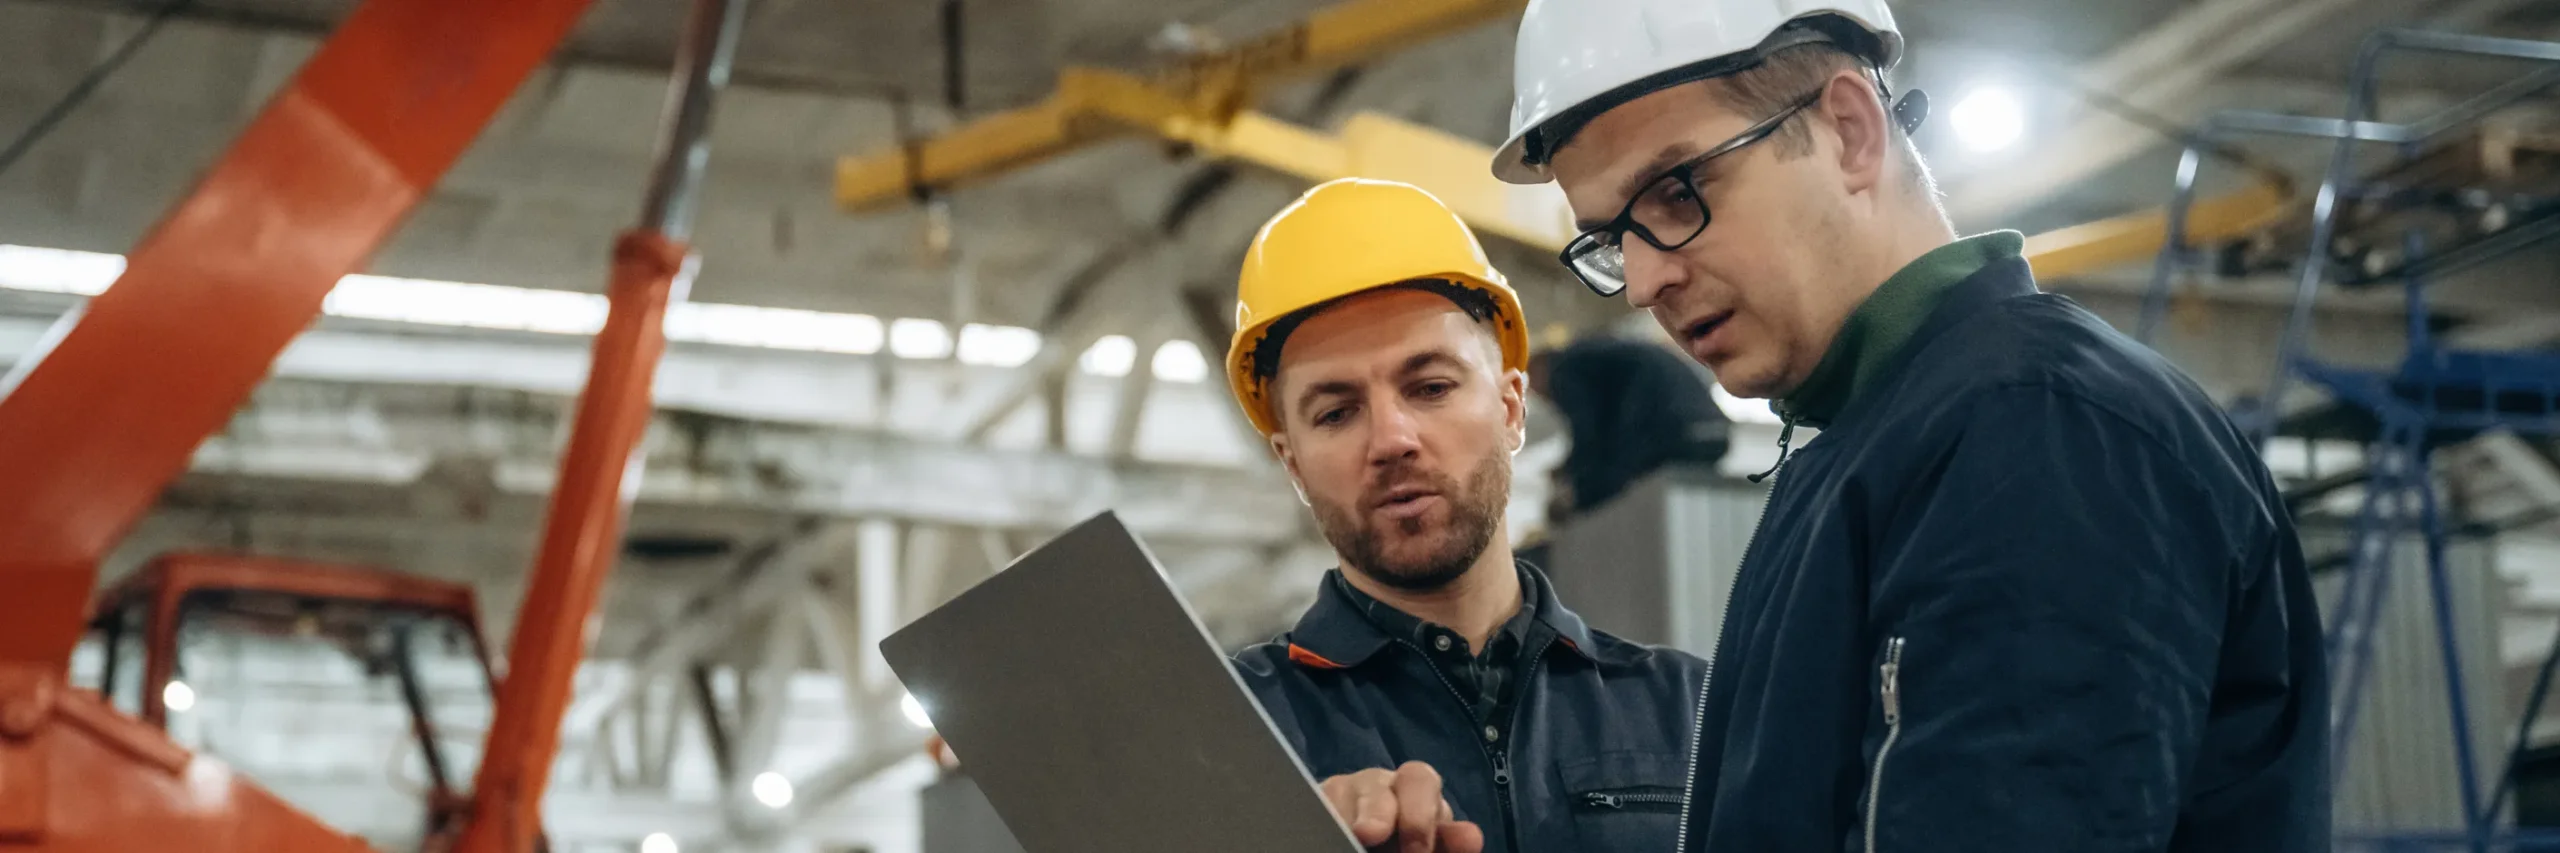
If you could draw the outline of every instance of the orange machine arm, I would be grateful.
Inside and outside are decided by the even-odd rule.
[[[555,754],[576,666],[585,651],[588,619],[620,550],[627,505],[626,476],[638,476],[635,454],[651,417],[653,377],[665,345],[665,311],[687,295],[692,267],[687,244],[708,153],[713,100],[727,79],[748,0],[695,0],[678,53],[670,107],[638,225],[620,236],[608,285],[609,313],[592,351],[591,368],[556,483],[537,564],[523,601],[474,788],[472,815],[457,848],[461,853],[530,853],[538,849],[541,801]]]
[[[64,676],[101,560],[186,467],[196,446],[226,423],[291,339],[315,319],[336,281],[356,271],[431,188],[525,78],[564,38],[590,0],[367,0],[249,125],[193,190],[128,253],[128,267],[114,285],[57,325],[29,367],[0,381],[0,588],[0,780],[0,848],[68,853],[174,849],[215,853],[311,853],[365,849],[211,762],[196,761],[155,729],[111,710],[93,693],[69,689]]]
[[[196,446],[226,423],[291,339],[314,320],[337,279],[357,271],[570,28],[589,0],[371,0],[359,8],[249,126],[192,191],[130,251],[127,268],[114,285],[64,321],[29,371],[0,387],[0,585],[0,662],[63,672],[78,635],[98,562],[186,467]]]

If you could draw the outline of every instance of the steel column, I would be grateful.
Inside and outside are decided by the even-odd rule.
[[[2420,528],[2423,532],[2429,584],[2449,704],[2463,814],[2472,853],[2486,853],[2489,831],[2479,789],[2478,763],[2470,734],[2469,699],[2465,690],[2444,546],[2446,534],[2429,471],[2430,455],[2423,445],[2424,431],[2418,431],[2409,456],[2414,476],[2405,486],[2419,492]]]
[[[678,56],[678,75],[641,224],[618,240],[609,290],[610,312],[594,346],[592,365],[560,471],[535,571],[524,601],[475,787],[474,818],[458,848],[467,853],[526,853],[537,848],[542,797],[553,761],[577,663],[584,653],[587,621],[619,552],[628,501],[639,474],[635,451],[651,418],[651,387],[665,343],[663,323],[667,306],[685,299],[694,267],[685,244],[706,156],[713,97],[726,82],[745,5],[743,0],[696,0]]]
[[[2326,657],[2334,670],[2342,657],[2346,662],[2344,678],[2333,682],[2330,732],[2333,783],[2346,777],[2346,749],[2360,713],[2363,685],[2371,669],[2372,644],[2389,586],[2388,575],[2397,532],[2404,471],[2410,463],[2402,454],[2402,429],[2392,428],[2368,452],[2367,466],[2372,469],[2351,542],[2350,563],[2326,642]]]

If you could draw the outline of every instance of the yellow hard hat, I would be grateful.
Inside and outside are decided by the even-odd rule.
[[[1267,437],[1279,429],[1265,395],[1266,380],[1256,370],[1257,351],[1275,322],[1304,310],[1367,290],[1418,281],[1442,281],[1490,296],[1506,369],[1525,370],[1529,351],[1528,334],[1517,295],[1491,263],[1466,224],[1435,197],[1416,186],[1388,181],[1346,178],[1315,186],[1265,224],[1248,249],[1238,283],[1235,331],[1226,360],[1231,390],[1253,424]]]

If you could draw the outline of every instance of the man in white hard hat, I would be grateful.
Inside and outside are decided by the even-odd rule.
[[[1508,182],[1559,182],[1584,230],[1561,259],[1593,291],[1627,295],[1736,395],[1772,399],[1786,424],[1770,507],[1740,569],[1695,724],[1700,732],[1684,820],[1685,851],[2304,851],[2328,849],[2328,692],[2316,603],[2288,514],[2258,455],[2207,396],[2170,365],[2064,298],[2038,292],[2013,231],[1956,239],[1912,140],[1926,102],[1885,85],[1904,43],[1883,0],[1532,0],[1518,34],[1513,130],[1492,168]],[[1823,433],[1789,456],[1797,426]]]

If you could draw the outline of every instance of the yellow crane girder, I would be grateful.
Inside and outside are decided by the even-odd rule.
[[[2039,280],[2059,280],[2155,257],[2165,245],[2167,228],[2166,210],[2157,208],[2033,234],[2025,242],[2024,253]],[[2190,207],[2184,229],[2187,243],[2215,242],[2250,235],[2275,225],[2297,211],[2292,183],[2270,174],[2259,174],[2248,185],[2229,193],[2197,201]]]
[[[1554,184],[1513,185],[1490,176],[1491,149],[1470,140],[1372,112],[1351,117],[1338,134],[1327,134],[1256,113],[1242,113],[1222,126],[1134,110],[1120,117],[1132,123],[1155,122],[1147,128],[1156,136],[1187,145],[1201,156],[1250,163],[1313,183],[1354,176],[1408,182],[1438,196],[1478,231],[1556,253],[1574,236],[1573,216],[1561,191]],[[2024,254],[2041,280],[2060,280],[2151,258],[2162,249],[2166,235],[2166,211],[2153,209],[2040,233],[2027,238]],[[2209,242],[2247,235],[2272,226],[2295,211],[2291,184],[2262,175],[2237,191],[2199,201],[2189,210],[2185,230],[2189,242]]]
[[[906,199],[922,188],[947,189],[977,181],[1102,140],[1137,132],[1138,128],[1102,117],[1110,106],[1096,99],[1117,99],[1125,105],[1128,83],[1147,89],[1150,109],[1168,102],[1199,120],[1223,124],[1242,112],[1264,86],[1282,79],[1349,66],[1445,33],[1516,14],[1527,0],[1351,0],[1321,10],[1295,24],[1227,49],[1193,57],[1141,76],[1108,70],[1071,67],[1062,72],[1057,89],[1040,103],[980,118],[930,140],[842,159],[837,167],[836,192],[840,207],[856,211]]]
[[[1230,50],[1209,54],[1145,76],[1084,66],[1066,68],[1054,93],[1038,104],[981,118],[929,140],[839,161],[836,178],[837,201],[850,212],[907,200],[921,188],[943,189],[977,182],[1093,143],[1135,135],[1183,145],[1200,158],[1248,163],[1314,183],[1352,176],[1408,182],[1433,193],[1481,232],[1547,251],[1560,251],[1574,234],[1570,210],[1555,185],[1508,185],[1489,174],[1492,149],[1467,139],[1374,113],[1359,113],[1331,134],[1244,109],[1255,91],[1273,79],[1342,67],[1442,33],[1514,13],[1525,0],[1354,0],[1324,9],[1302,22]],[[2037,234],[2028,239],[2025,253],[2040,279],[2062,279],[2153,257],[2165,243],[2166,213],[2155,209]],[[2273,224],[2291,211],[2295,193],[2290,183],[2262,171],[2249,186],[2199,202],[2189,211],[2187,239],[2200,243],[2245,235]]]

